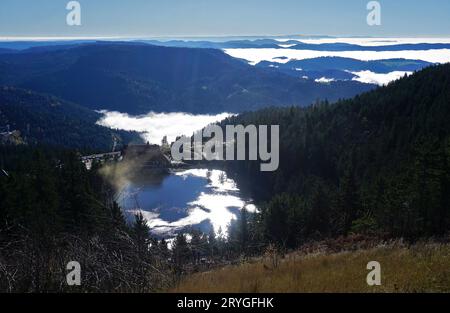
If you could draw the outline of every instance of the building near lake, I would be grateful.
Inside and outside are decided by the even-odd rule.
[[[150,168],[171,168],[171,162],[169,158],[163,153],[160,146],[147,143],[148,144],[138,144],[128,145],[123,151],[123,160],[128,161],[137,162],[141,167]]]
[[[0,133],[0,144],[7,144],[16,145],[23,144],[25,143],[21,135],[20,131],[16,130],[11,131],[1,132]]]

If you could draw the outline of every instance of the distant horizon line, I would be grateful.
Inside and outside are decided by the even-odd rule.
[[[349,35],[311,35],[291,34],[289,35],[189,35],[183,35],[169,36],[165,35],[157,36],[0,36],[0,41],[62,41],[85,40],[157,40],[166,39],[164,40],[185,39],[213,39],[236,38],[255,38],[253,39],[262,38],[272,39],[281,38],[293,38],[297,39],[301,38],[308,39],[333,38],[375,38],[373,39],[382,38],[387,38],[398,39],[402,38],[409,39],[424,39],[431,38],[435,39],[444,38],[450,38],[450,35],[430,35],[408,36],[398,36],[394,35],[388,36],[363,36],[359,35],[355,36]]]

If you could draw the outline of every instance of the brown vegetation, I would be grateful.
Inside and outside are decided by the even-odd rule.
[[[268,256],[235,266],[229,266],[209,272],[194,274],[181,281],[177,287],[171,291],[176,292],[234,292],[238,293],[247,292],[450,292],[450,244],[419,243],[409,247],[400,241],[396,241],[365,250],[331,252],[321,249],[305,254],[305,250],[301,250],[288,254],[274,267],[273,256]],[[369,261],[378,261],[381,265],[382,286],[367,286],[366,277],[369,272],[366,268]]]

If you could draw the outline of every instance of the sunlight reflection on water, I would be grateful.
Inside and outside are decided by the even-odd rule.
[[[236,218],[241,208],[245,207],[250,213],[257,210],[250,199],[244,199],[235,182],[227,176],[224,171],[207,169],[190,169],[179,171],[173,171],[158,184],[149,184],[142,180],[129,182],[121,193],[118,201],[130,217],[140,211],[146,219],[152,233],[157,236],[170,238],[190,225],[207,232],[212,225],[216,234],[220,229],[225,236],[228,226],[232,219]]]

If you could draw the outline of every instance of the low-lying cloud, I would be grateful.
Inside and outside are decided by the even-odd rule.
[[[315,38],[288,38],[278,39],[276,40],[282,43],[288,41],[296,41],[305,43],[310,44],[319,44],[342,43],[353,44],[357,45],[366,46],[383,46],[403,44],[419,44],[428,43],[432,44],[445,43],[450,43],[450,38],[446,37],[439,38],[437,37],[422,37],[424,38],[414,37],[405,38],[397,37],[399,38],[391,37],[366,37],[368,38],[360,37],[337,37]]]
[[[322,77],[318,79],[315,79],[315,82],[322,83],[326,83],[324,84],[328,83],[336,81],[335,80],[334,78],[330,78]]]
[[[190,136],[196,131],[200,130],[208,125],[222,120],[232,115],[228,113],[223,113],[215,115],[195,115],[187,113],[178,112],[168,113],[159,113],[151,112],[145,115],[134,116],[124,113],[113,111],[101,111],[103,117],[96,123],[109,128],[142,132],[143,139],[153,144],[160,144],[163,137],[166,136],[169,142],[175,141],[176,137],[183,135]]]
[[[420,60],[432,63],[445,63],[450,62],[450,49],[411,50],[397,51],[324,51],[268,48],[236,48],[231,49],[224,49],[224,52],[233,57],[247,60],[250,64],[254,65],[262,61],[266,61],[282,63],[286,63],[292,60],[301,60],[322,57],[339,57],[350,58],[365,61],[393,59],[405,59]]]
[[[369,71],[361,71],[357,72],[350,72],[358,77],[351,79],[357,81],[364,83],[375,84],[376,84],[381,86],[386,85],[391,82],[401,78],[406,75],[410,75],[414,72],[396,71],[395,71],[388,73],[376,73]]]

